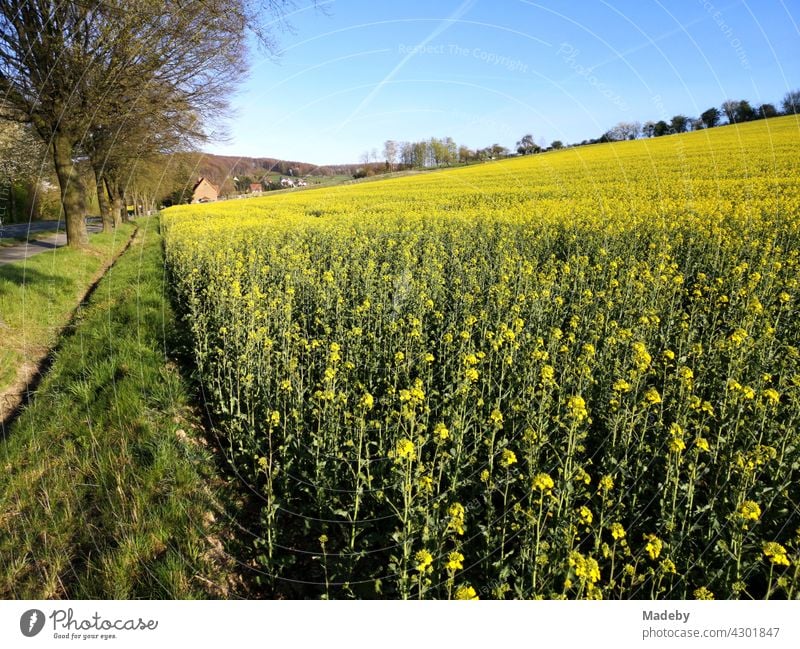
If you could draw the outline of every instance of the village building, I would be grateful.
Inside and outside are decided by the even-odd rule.
[[[193,188],[191,204],[210,202],[218,201],[219,188],[214,185],[205,177],[200,177]]]

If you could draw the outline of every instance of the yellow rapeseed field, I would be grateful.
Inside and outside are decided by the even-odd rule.
[[[800,285],[800,122],[793,116],[673,136],[574,149],[438,172],[242,201],[170,208],[164,215],[167,261],[191,333],[199,376],[230,462],[258,499],[259,519],[248,542],[267,591],[297,596],[439,598],[779,598],[800,596]]]

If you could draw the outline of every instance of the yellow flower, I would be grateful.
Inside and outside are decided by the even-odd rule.
[[[461,586],[456,589],[455,596],[455,600],[478,600],[479,598],[474,588],[470,586]]]
[[[593,515],[590,509],[585,506],[581,506],[578,511],[579,517],[582,523],[589,525],[591,524],[593,519]]]
[[[359,405],[366,410],[371,410],[374,405],[374,399],[372,395],[366,392],[361,398],[359,402]]]
[[[644,396],[645,399],[649,404],[654,405],[661,403],[662,401],[661,397],[658,391],[655,387],[650,387],[646,392]]]
[[[459,535],[463,535],[465,531],[465,509],[462,504],[455,502],[448,509],[448,514],[450,518],[448,522],[448,529],[453,531]]]
[[[669,559],[663,559],[660,565],[661,570],[665,574],[676,574],[677,571],[674,562]]]
[[[620,523],[616,522],[611,524],[610,529],[612,536],[614,540],[620,540],[625,538],[626,534],[624,527]]]
[[[714,596],[713,592],[708,589],[704,586],[698,588],[693,592],[695,599],[700,600],[714,600]]]
[[[698,437],[695,441],[695,445],[698,450],[707,452],[711,450],[708,441],[702,437]]]
[[[414,445],[412,441],[406,438],[402,438],[397,444],[395,451],[395,456],[398,461],[405,459],[411,459],[415,451]]]
[[[416,379],[413,386],[411,387],[409,391],[414,402],[421,402],[425,397],[425,393],[423,389],[423,384],[420,379]]]
[[[499,409],[494,409],[491,413],[489,417],[489,421],[493,424],[498,427],[502,426],[503,422],[503,416]]]
[[[604,475],[606,476],[601,477],[599,483],[600,488],[604,491],[610,491],[614,486],[614,482],[612,476],[608,475]]]
[[[271,426],[278,426],[280,423],[280,413],[277,411],[272,411],[270,417],[270,422]]]
[[[450,572],[463,569],[463,565],[464,555],[459,552],[456,551],[449,553],[447,562],[445,564],[445,568]]]
[[[789,566],[790,562],[788,558],[786,549],[779,543],[770,541],[763,544],[763,554],[770,560],[772,564],[782,566]]]
[[[432,568],[433,557],[429,551],[424,548],[416,553],[415,558],[417,571],[424,574],[430,572]]]
[[[670,439],[668,447],[670,452],[675,453],[679,453],[685,450],[686,446],[683,438],[684,432],[681,426],[675,422],[670,425]]]
[[[646,345],[642,342],[635,342],[632,344],[633,354],[633,363],[640,372],[647,370],[651,363],[652,359],[651,355],[647,352]]]
[[[572,551],[568,558],[569,565],[574,568],[575,574],[581,581],[593,584],[600,580],[601,576],[598,563],[594,558],[590,558],[585,557],[576,551]]]
[[[681,453],[686,447],[685,443],[682,438],[676,437],[671,437],[669,443],[668,447],[670,452],[675,453]]]
[[[653,534],[647,534],[644,538],[648,541],[645,547],[646,551],[652,560],[657,559],[661,552],[663,547],[663,541]]]
[[[436,439],[440,441],[446,441],[449,437],[449,430],[444,424],[440,422],[435,425],[433,432]]]
[[[588,413],[584,399],[580,396],[574,395],[569,398],[567,402],[567,411],[569,416],[577,422],[581,422],[588,417]]]
[[[619,379],[613,383],[613,390],[617,392],[624,393],[630,391],[632,387],[630,383],[624,379]]]
[[[780,395],[775,389],[769,388],[763,391],[763,395],[768,402],[772,405],[777,405],[780,399]]]
[[[587,471],[582,467],[578,467],[574,473],[573,480],[577,482],[582,482],[588,486],[591,482],[591,477]]]
[[[543,492],[549,492],[554,488],[554,483],[551,477],[546,473],[539,473],[534,477],[533,482],[533,489]]]
[[[517,462],[516,456],[514,452],[508,449],[504,449],[501,454],[500,465],[505,468],[509,468],[509,467]]]
[[[418,483],[421,490],[425,492],[431,493],[433,490],[433,477],[426,475],[422,475],[419,479]]]
[[[743,502],[739,509],[738,514],[742,519],[755,521],[759,519],[761,514],[760,506],[756,502],[749,500]]]
[[[746,331],[740,328],[738,328],[729,336],[729,340],[732,342],[734,346],[738,347],[747,339],[748,335]]]

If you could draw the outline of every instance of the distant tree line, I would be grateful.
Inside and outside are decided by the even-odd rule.
[[[428,139],[416,141],[405,141],[387,140],[384,144],[382,154],[376,149],[364,152],[361,157],[360,164],[353,172],[354,178],[359,178],[401,170],[445,167],[508,157],[510,153],[508,148],[497,143],[478,149],[472,149],[464,145],[459,145],[450,136],[441,138],[432,137]]]
[[[560,140],[554,140],[548,146],[544,140],[536,142],[532,134],[525,134],[515,144],[514,152],[499,144],[475,150],[463,145],[457,145],[451,137],[429,139],[411,142],[386,140],[381,157],[376,148],[361,155],[361,164],[352,174],[357,178],[399,170],[432,168],[483,161],[517,155],[528,155],[575,146],[617,141],[657,137],[677,133],[780,116],[800,113],[800,90],[793,90],[784,96],[780,109],[768,102],[754,107],[746,100],[726,100],[718,107],[711,107],[695,118],[680,114],[674,116],[668,121],[622,121],[597,138],[569,145]]]
[[[764,103],[754,107],[748,100],[726,100],[718,107],[711,107],[704,111],[697,117],[691,117],[681,114],[674,115],[668,122],[664,120],[640,122],[636,121],[626,121],[620,122],[597,139],[581,141],[580,145],[604,142],[649,138],[710,128],[722,125],[734,124],[780,116],[800,113],[800,90],[787,92],[782,101],[780,109],[771,103]]]

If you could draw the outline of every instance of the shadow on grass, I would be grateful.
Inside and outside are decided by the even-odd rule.
[[[19,403],[4,415],[0,410],[0,441],[5,441],[12,426],[33,398],[43,379],[47,375],[60,351],[67,342],[74,331],[77,318],[82,308],[88,304],[106,273],[102,274],[87,289],[81,300],[73,309],[59,336],[55,345],[38,363],[35,371],[20,395]],[[33,292],[45,296],[57,292],[70,290],[75,284],[73,279],[54,274],[46,273],[23,264],[0,265],[0,301],[3,297],[4,283],[9,283],[15,286],[24,286],[26,292]],[[109,265],[105,272],[111,269],[122,254],[127,251],[133,240],[132,236],[123,247],[117,256]]]
[[[122,256],[85,302],[90,302],[71,322],[49,359],[53,366],[43,373],[37,395],[21,413],[0,449],[7,470],[0,485],[0,598],[155,599],[218,597],[227,595],[225,572],[217,566],[208,536],[214,519],[206,516],[223,508],[209,492],[214,462],[205,448],[187,442],[182,427],[200,428],[187,419],[189,398],[174,364],[164,356],[177,327],[164,298],[162,263],[157,241],[141,238],[141,247]]]
[[[7,282],[14,285],[21,286],[26,286],[26,288],[35,290],[41,286],[46,286],[48,290],[65,288],[73,283],[70,279],[59,275],[58,272],[48,273],[32,268],[28,265],[17,263],[0,266],[0,295],[3,290],[3,283]]]
[[[49,241],[44,241],[35,239],[28,242],[28,247],[36,247],[48,249],[55,249],[62,246]]]

